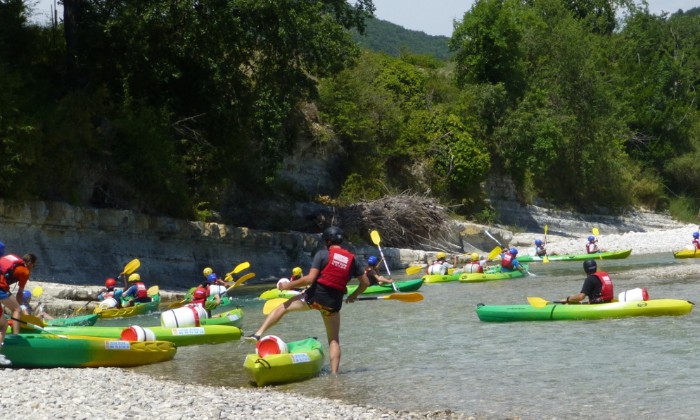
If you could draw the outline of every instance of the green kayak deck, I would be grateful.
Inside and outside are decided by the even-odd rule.
[[[289,353],[267,355],[266,357],[261,357],[256,353],[248,354],[244,361],[244,368],[253,382],[258,386],[287,383],[301,381],[318,375],[324,365],[324,346],[315,337],[306,339],[287,343]]]
[[[576,254],[549,255],[548,258],[550,262],[557,261],[582,261],[590,259],[623,259],[628,257],[631,255],[632,249],[626,249],[628,250],[616,251],[610,251],[590,254],[586,253]],[[538,256],[530,255],[519,255],[517,259],[521,262],[542,262],[543,258]]]
[[[241,338],[242,332],[238,327],[226,325],[205,325],[197,327],[165,328],[160,326],[146,327],[153,332],[157,340],[170,342],[178,346],[196,345],[203,344],[214,344],[237,340]],[[49,333],[70,336],[80,336],[95,337],[117,339],[121,337],[123,331],[128,328],[115,326],[53,327],[48,326],[44,329]]]

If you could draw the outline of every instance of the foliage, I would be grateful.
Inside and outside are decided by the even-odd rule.
[[[433,57],[439,60],[445,61],[449,59],[451,55],[448,48],[448,44],[449,38],[442,36],[432,36],[420,31],[414,31],[406,29],[398,25],[376,18],[372,18],[366,20],[366,28],[365,33],[361,35],[357,32],[353,32],[353,39],[361,46],[365,48],[376,52],[385,53],[391,56],[400,57],[406,50],[413,54]]]

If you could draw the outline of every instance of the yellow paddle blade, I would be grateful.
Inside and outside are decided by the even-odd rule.
[[[599,232],[598,228],[594,228],[593,227],[592,232],[594,236],[599,236]]]
[[[41,286],[37,286],[31,292],[33,297],[36,298],[40,297],[43,293],[43,289]]]
[[[139,260],[137,259],[133,259],[128,263],[126,264],[122,273],[123,274],[131,274],[139,268],[141,264]]]
[[[185,299],[181,301],[178,301],[168,304],[168,308],[171,309],[175,309],[184,306],[186,303]]]
[[[42,319],[38,317],[33,315],[29,315],[21,314],[20,317],[21,323],[20,327],[20,331],[27,329],[37,329],[32,326],[44,327],[45,325]]]
[[[152,297],[158,294],[159,292],[159,286],[151,286],[147,291],[147,295],[150,297]]]
[[[416,302],[420,301],[424,299],[423,294],[415,292],[409,293],[394,293],[389,295],[366,297],[360,297],[357,299],[361,301],[370,300],[398,300],[404,302]]]
[[[266,315],[270,314],[271,312],[279,306],[285,303],[288,299],[286,298],[274,298],[276,299],[271,299],[266,302],[263,308],[263,314]]]
[[[243,283],[256,275],[255,273],[250,272],[241,277],[232,285],[226,290],[227,292],[232,289],[242,284]]]
[[[239,264],[229,273],[227,274],[236,274],[248,268],[250,268],[250,263],[246,261]]]
[[[406,274],[409,275],[413,275],[418,273],[422,271],[425,268],[422,266],[411,266],[406,268]]]
[[[541,308],[546,306],[549,302],[546,300],[540,297],[527,297],[528,303],[532,306],[536,308]]]
[[[488,255],[487,260],[492,260],[496,258],[497,256],[501,254],[502,250],[503,249],[499,246],[496,246]]]
[[[544,234],[546,237],[548,229],[548,225],[545,225],[544,228]]]
[[[377,230],[373,230],[370,234],[372,241],[375,245],[379,245],[381,241],[381,239]]]
[[[546,254],[543,258],[543,262],[544,264],[548,264],[550,261],[547,255]]]

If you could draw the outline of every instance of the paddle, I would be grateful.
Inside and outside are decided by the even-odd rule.
[[[406,268],[406,274],[408,275],[412,275],[416,274],[420,272],[424,269],[424,266],[411,266]]]
[[[122,273],[119,275],[127,275],[131,274],[140,268],[141,263],[138,259],[134,259],[125,265],[125,266]]]
[[[43,293],[43,288],[40,286],[36,286],[32,291],[32,295],[35,299],[36,298],[40,297]]]
[[[546,253],[547,239],[547,237],[548,225],[545,225],[544,228],[544,242],[545,254],[543,258],[543,263],[546,264],[550,262],[548,257]]]
[[[362,301],[371,300],[396,300],[404,302],[417,302],[423,300],[424,298],[422,294],[417,292],[410,292],[408,293],[395,293],[387,295],[366,297],[360,297],[356,300]],[[274,298],[276,299],[271,299],[266,302],[263,308],[263,314],[266,316],[289,299],[283,298]]]
[[[246,261],[239,264],[231,271],[227,273],[225,277],[230,276],[231,276],[240,272],[250,267],[250,263]]]
[[[501,247],[503,247],[503,245],[493,236],[487,231],[489,230],[484,230],[484,231],[486,234],[488,236],[493,240]]]
[[[255,276],[255,273],[250,272],[240,277],[234,284],[227,288],[226,292],[224,293],[227,293],[234,288],[240,285],[251,278]]]
[[[94,301],[93,299],[92,299],[88,301],[84,306],[76,308],[72,315],[77,315],[86,309],[88,305]]]
[[[488,253],[487,260],[494,260],[497,256],[501,254],[503,250],[502,249],[500,246],[496,246],[489,254]]]
[[[159,286],[151,286],[147,291],[147,295],[150,297],[152,297],[158,294],[159,294]]]
[[[379,234],[377,230],[373,230],[370,234],[372,241],[377,246],[386,269],[389,277],[391,278],[391,273],[383,253],[380,245],[381,239]],[[396,285],[392,280],[392,287],[394,291],[398,293],[400,291]]]
[[[41,331],[48,334],[54,335],[61,338],[69,338],[64,335],[55,334],[48,331],[38,324],[44,325],[43,321],[37,317],[30,315],[26,315],[22,314],[20,319],[13,317],[9,318],[15,322],[17,322],[26,325],[31,328]]]
[[[361,301],[370,300],[398,300],[404,302],[415,302],[422,301],[424,298],[422,294],[417,292],[411,292],[409,293],[395,293],[387,295],[366,297],[360,297],[357,299]]]
[[[527,297],[528,303],[532,306],[536,308],[541,308],[547,306],[550,302],[540,297]]]

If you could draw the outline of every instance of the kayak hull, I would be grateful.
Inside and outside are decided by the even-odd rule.
[[[100,318],[116,318],[136,316],[158,311],[160,301],[159,297],[154,296],[152,302],[140,303],[133,306],[118,308],[101,309],[100,307],[96,307],[94,311]]]
[[[673,253],[674,257],[675,258],[679,259],[692,258],[700,258],[700,252],[697,251],[699,250],[689,250],[685,249],[683,250],[677,251]]]
[[[628,257],[631,255],[632,249],[626,249],[628,250],[616,251],[612,251],[590,254],[585,253],[579,254],[548,255],[549,262],[556,261],[582,261],[590,259],[623,259]],[[518,260],[523,263],[528,262],[542,262],[544,258],[532,255],[519,255]]]
[[[411,292],[419,290],[425,280],[421,279],[416,279],[400,281],[396,281],[395,284],[400,292]],[[369,286],[362,293],[362,295],[390,293],[394,293],[394,290],[391,284],[385,284],[383,285],[373,285]],[[347,294],[352,294],[357,289],[358,285],[347,286]]]
[[[51,320],[46,321],[46,325],[53,326],[92,326],[97,322],[98,316],[97,314],[90,314],[86,315],[83,315],[64,318],[55,318]]]
[[[274,288],[275,289],[270,289],[263,292],[259,297],[266,300],[279,298],[283,298],[288,299],[294,296],[299,294],[301,292],[294,290],[281,290]]]
[[[423,275],[422,280],[426,283],[439,283],[450,282],[459,280],[460,274],[448,274],[446,275],[435,274],[431,275]]]
[[[215,344],[232,341],[240,339],[242,332],[238,327],[225,325],[205,325],[197,327],[165,328],[160,326],[146,327],[154,333],[156,340],[169,342],[178,346],[182,346],[206,344]],[[116,339],[120,338],[122,333],[127,327],[100,326],[80,327],[47,327],[44,329],[49,333],[70,336],[83,336]]]
[[[528,275],[527,271],[528,267],[525,265],[522,266],[526,269],[522,271],[517,270],[512,272],[479,273],[463,273],[459,278],[460,283],[472,283],[492,281],[505,280],[509,280],[522,278]]]
[[[306,338],[308,339],[287,343],[289,353],[269,355],[263,358],[259,357],[257,353],[248,354],[244,362],[244,368],[253,382],[258,386],[262,386],[302,381],[318,375],[322,368],[324,363],[325,352],[322,344],[314,338]]]
[[[588,320],[645,316],[676,316],[685,315],[691,312],[693,303],[686,300],[672,299],[655,299],[646,301],[624,302],[616,302],[600,304],[563,304],[553,303],[540,308],[525,304],[507,305],[478,305],[476,311],[477,315],[481,321],[488,322],[542,321],[571,320]]]
[[[76,337],[60,338],[48,334],[30,335],[21,334],[6,336],[4,344],[0,352],[12,361],[12,368],[45,368],[104,367],[131,367],[171,360],[176,355],[176,348],[174,344],[162,341],[140,342],[132,342],[117,340],[87,337]]]

